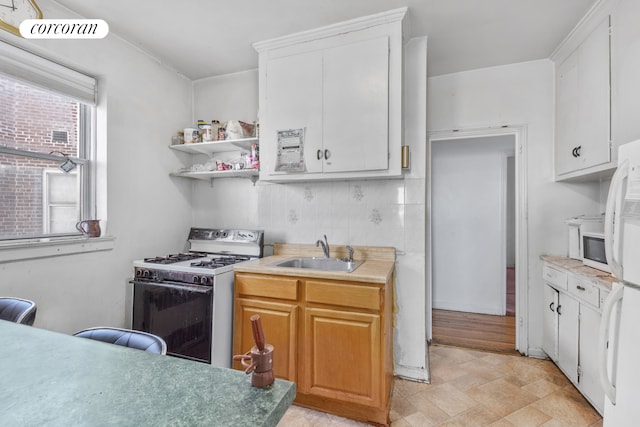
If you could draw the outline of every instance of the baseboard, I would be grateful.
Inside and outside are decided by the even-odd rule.
[[[412,381],[422,382],[426,383],[430,383],[430,378],[429,371],[424,368],[396,365],[394,375],[398,377]]]
[[[504,316],[506,311],[502,311],[500,307],[471,304],[460,304],[460,302],[438,301],[434,301],[433,306],[433,310],[442,310],[463,312],[467,312],[471,313],[491,315]]]
[[[543,359],[549,359],[548,355],[539,347],[529,347],[526,356],[534,358]]]

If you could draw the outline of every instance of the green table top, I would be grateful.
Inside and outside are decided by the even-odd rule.
[[[275,426],[295,398],[296,389],[294,383],[278,380],[268,389],[259,389],[251,386],[251,377],[243,372],[167,356],[161,356],[137,350],[17,324],[0,320],[0,425],[5,426],[207,426]]]

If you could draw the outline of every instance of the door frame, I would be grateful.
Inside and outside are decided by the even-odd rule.
[[[436,131],[428,132],[426,155],[427,159],[426,186],[426,225],[425,248],[427,256],[425,257],[426,299],[426,323],[427,341],[431,343],[432,337],[433,272],[432,265],[433,244],[432,239],[432,175],[431,158],[432,142],[445,140],[470,139],[508,135],[514,135],[515,169],[515,255],[516,275],[515,279],[516,349],[524,355],[528,355],[528,308],[527,300],[528,268],[528,241],[527,164],[527,125],[503,125],[498,127]]]

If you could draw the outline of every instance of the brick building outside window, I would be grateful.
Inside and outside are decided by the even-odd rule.
[[[88,200],[86,176],[91,168],[85,138],[85,127],[89,125],[90,108],[74,99],[7,76],[0,73],[0,240],[72,234],[78,233],[74,225],[82,218],[83,205]],[[70,158],[72,170],[64,171],[60,166]]]

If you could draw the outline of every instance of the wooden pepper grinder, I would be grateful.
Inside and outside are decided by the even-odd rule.
[[[266,344],[264,332],[261,325],[260,316],[256,314],[250,317],[253,337],[256,345],[252,347],[250,351],[242,355],[235,355],[232,359],[240,361],[245,370],[246,375],[252,373],[251,386],[262,388],[269,387],[274,382],[273,365],[273,354],[274,348],[271,344]],[[252,363],[246,363],[249,359]]]

